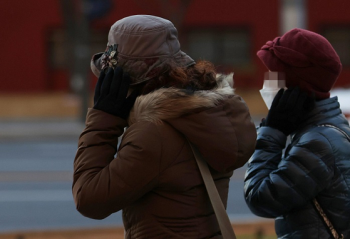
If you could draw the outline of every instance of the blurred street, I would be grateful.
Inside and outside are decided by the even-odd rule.
[[[3,109],[9,109],[0,114],[0,205],[2,216],[0,220],[0,232],[57,229],[82,228],[108,226],[122,226],[121,211],[105,219],[100,221],[86,218],[76,211],[71,191],[74,156],[77,148],[77,140],[85,125],[77,119],[79,101],[72,96],[59,94],[48,96],[4,96],[0,98]],[[243,180],[245,168],[241,168],[235,172],[230,185],[228,212],[232,222],[239,222],[261,220],[250,212],[244,201],[243,194]],[[53,110],[45,110],[44,103],[50,106],[57,105]],[[247,103],[253,101],[252,97],[245,97]],[[68,106],[59,102],[67,102],[67,98],[71,101]],[[255,119],[260,121],[260,116]],[[36,108],[37,104],[42,106]],[[12,112],[11,109],[18,109]]]
[[[350,122],[350,16],[348,12],[350,2],[344,1],[333,4],[328,1],[304,0],[274,0],[267,3],[261,1],[187,0],[133,0],[129,1],[109,0],[48,0],[44,1],[30,0],[1,1],[0,16],[3,20],[0,29],[1,37],[1,51],[5,57],[0,65],[2,76],[0,90],[0,239],[67,239],[124,238],[120,211],[103,220],[95,220],[84,217],[76,211],[71,190],[73,173],[73,164],[79,136],[85,126],[84,120],[87,108],[92,107],[94,90],[97,80],[91,69],[91,61],[93,54],[104,51],[110,43],[109,31],[115,22],[128,16],[143,14],[158,16],[169,20],[175,25],[182,50],[197,62],[204,60],[213,63],[218,73],[227,74],[233,73],[233,87],[246,103],[256,126],[267,116],[268,111],[259,91],[262,87],[266,72],[273,69],[258,59],[257,52],[266,48],[278,56],[268,41],[282,35],[294,28],[299,28],[313,31],[325,37],[334,47],[344,67],[330,93],[331,97],[338,96],[341,109]],[[246,204],[243,195],[243,182],[246,165],[236,171],[231,179],[227,210],[232,224],[236,226],[237,238],[252,238],[267,239],[275,238],[274,220],[261,218],[252,214]],[[128,44],[136,46],[145,42],[127,40]],[[160,57],[151,55],[145,58],[148,63]],[[116,53],[126,46],[116,41],[118,47]],[[159,72],[160,68],[154,67],[147,74]],[[310,65],[319,67],[311,57]],[[135,69],[142,69],[141,65],[134,64]],[[310,85],[309,78],[304,81]],[[289,65],[289,61],[281,61]],[[320,75],[320,83],[324,80]]]
[[[76,140],[72,139],[46,139],[40,140],[39,139],[32,141],[25,141],[19,140],[0,144],[1,159],[0,180],[0,207],[3,215],[0,220],[0,232],[25,230],[75,228],[105,226],[122,225],[121,213],[119,212],[104,220],[100,221],[85,218],[76,211],[71,192],[72,172],[72,165],[76,149]],[[252,220],[257,218],[251,214],[244,201],[243,196],[243,186],[244,168],[236,171],[231,182],[229,199],[228,212],[232,221]]]
[[[79,101],[72,96],[59,94],[48,96],[8,96],[0,98],[3,109],[17,109],[17,111],[5,110],[0,118],[0,205],[2,216],[0,220],[0,233],[11,231],[102,227],[100,226],[122,226],[121,211],[101,221],[85,218],[76,211],[71,191],[74,156],[77,148],[77,140],[84,127],[84,123],[79,121],[77,116]],[[246,206],[243,196],[243,182],[245,167],[235,171],[230,184],[228,206],[227,210],[232,222],[247,222],[267,220],[254,216]],[[266,113],[266,108],[262,101],[258,91],[236,91],[243,97],[250,109],[256,125]],[[345,104],[347,94],[340,91],[335,91],[346,111],[349,104]],[[36,110],[35,105],[43,104],[43,102],[49,106],[55,105],[56,107],[50,111],[45,109],[43,105]],[[72,101],[67,106],[59,102],[67,102],[67,98]],[[7,99],[17,99],[11,101]]]
[[[75,228],[108,225],[121,225],[120,215],[115,215],[110,218],[103,221],[96,221],[83,217],[76,211],[71,192],[72,178],[72,164],[76,149],[76,140],[68,139],[40,139],[32,141],[25,141],[21,140],[5,143],[1,143],[0,148],[1,155],[0,186],[0,205],[2,216],[0,220],[0,232],[24,230]]]

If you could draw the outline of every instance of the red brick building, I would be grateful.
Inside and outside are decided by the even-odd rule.
[[[262,83],[263,74],[266,70],[255,54],[264,43],[280,34],[280,0],[265,1],[247,0],[243,1],[221,0],[192,0],[181,20],[182,24],[178,26],[182,49],[196,59],[205,59],[214,62],[220,72],[234,71],[235,86],[239,87],[260,88]],[[0,51],[2,55],[0,70],[2,74],[0,86],[0,92],[31,92],[68,91],[70,87],[67,65],[70,56],[65,54],[64,45],[67,39],[65,32],[60,0],[1,0],[0,5]],[[335,47],[343,62],[343,71],[336,86],[350,86],[350,24],[350,1],[306,0],[307,29],[321,33],[327,37]],[[146,14],[157,15],[168,18],[171,9],[176,9],[180,1],[169,1],[171,5],[165,13],[159,7],[156,0],[112,0],[112,9],[103,17],[90,23],[90,40],[91,52],[104,51],[107,41],[107,34],[111,25],[118,19],[135,14]],[[91,73],[91,89],[96,81]]]

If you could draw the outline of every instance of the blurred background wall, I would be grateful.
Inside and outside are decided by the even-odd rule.
[[[259,89],[262,84],[265,68],[255,54],[265,42],[295,27],[305,28],[322,34],[333,44],[343,63],[344,69],[335,86],[348,87],[350,74],[350,24],[350,1],[306,0],[273,0],[265,1],[247,0],[243,1],[223,0],[59,0],[1,0],[0,17],[1,22],[0,31],[0,50],[2,57],[0,68],[1,73],[0,94],[35,93],[53,94],[59,92],[71,93],[78,96],[83,108],[87,108],[89,96],[93,89],[97,79],[92,74],[89,68],[91,54],[104,51],[107,43],[107,36],[110,26],[117,20],[133,14],[146,14],[157,15],[171,20],[178,29],[182,49],[196,60],[201,59],[212,61],[217,67],[218,72],[234,72],[235,87],[239,90]]]
[[[267,112],[258,90],[262,87],[264,73],[266,69],[255,54],[265,42],[295,27],[303,28],[318,32],[327,38],[333,45],[340,57],[343,64],[343,71],[334,88],[347,90],[335,91],[336,95],[349,96],[350,84],[350,1],[342,0],[271,0],[267,1],[249,0],[49,0],[0,0],[0,70],[1,74],[0,87],[0,205],[1,212],[0,223],[0,238],[39,238],[27,236],[17,232],[24,230],[39,230],[73,228],[92,228],[96,226],[121,226],[122,222],[120,212],[102,221],[97,221],[83,217],[76,211],[71,192],[73,161],[77,146],[77,140],[83,128],[87,108],[92,106],[93,90],[97,80],[90,71],[90,61],[92,54],[105,51],[107,43],[107,36],[110,26],[116,21],[129,15],[140,14],[157,15],[171,20],[178,29],[182,49],[196,60],[202,59],[212,61],[220,73],[234,72],[234,77],[236,92],[243,97],[250,109],[254,121],[257,125]],[[248,222],[256,222],[257,218],[250,212],[245,203],[242,192],[245,167],[241,167],[231,179],[228,212],[232,222],[245,226],[248,233],[254,231]],[[41,238],[76,238],[72,236],[63,236],[63,231],[58,231],[57,237],[42,234]],[[349,98],[342,98],[341,107],[348,106],[346,112],[350,113]],[[95,236],[88,237],[89,231],[82,234],[82,238],[111,238],[111,236],[101,237],[100,232]],[[268,221],[269,231],[273,234],[273,221]],[[2,232],[15,232],[10,236],[1,237]],[[256,234],[262,233],[262,226],[256,226]],[[119,227],[121,238],[124,232]],[[264,238],[256,236],[248,238]]]
[[[274,0],[266,1],[247,0],[243,1],[215,0],[103,0],[67,1],[71,4],[64,4],[65,0],[2,0],[0,11],[1,25],[0,29],[1,41],[0,49],[3,59],[0,66],[2,74],[2,82],[0,86],[0,92],[31,92],[64,91],[72,90],[69,71],[74,62],[74,54],[84,55],[84,51],[90,52],[88,59],[92,53],[104,51],[107,43],[107,36],[110,26],[117,20],[133,14],[148,14],[157,15],[172,20],[178,29],[183,50],[196,59],[204,59],[212,61],[218,66],[218,71],[228,72],[234,70],[237,87],[260,87],[262,75],[265,69],[254,55],[265,42],[299,24],[310,30],[318,32],[330,40],[338,52],[345,67],[337,85],[345,85],[350,73],[350,41],[350,1],[310,0],[304,1],[306,17],[299,16],[289,7],[290,16],[284,19],[280,15],[283,1]],[[88,48],[80,47],[68,50],[71,38],[69,30],[76,24],[85,27],[82,18],[86,18],[88,30],[87,43]],[[73,34],[77,35],[81,33],[77,29]],[[90,73],[91,82],[96,81]],[[305,23],[298,23],[298,20],[305,20]],[[65,9],[73,6],[75,9]]]

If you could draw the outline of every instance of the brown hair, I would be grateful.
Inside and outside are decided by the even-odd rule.
[[[206,61],[200,61],[197,63],[187,68],[179,67],[174,64],[168,64],[164,70],[164,73],[157,77],[150,80],[143,84],[141,92],[142,96],[156,90],[165,87],[173,87],[182,89],[203,90],[208,90],[212,89],[217,86],[216,81],[216,74],[214,65],[210,62]]]

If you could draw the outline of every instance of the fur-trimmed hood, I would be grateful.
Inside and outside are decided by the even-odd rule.
[[[162,120],[177,118],[201,108],[208,108],[213,107],[220,101],[229,96],[234,94],[234,89],[232,88],[233,82],[233,74],[223,75],[218,74],[216,78],[217,82],[217,87],[212,90],[192,91],[174,88],[162,88],[148,94],[140,96],[137,98],[133,108],[130,113],[128,121],[129,126],[138,121],[150,121],[156,123],[161,123]]]
[[[248,108],[240,96],[234,94],[234,89],[231,87],[232,83],[232,75],[219,75],[217,78],[217,86],[215,89],[206,91],[187,91],[182,89],[168,88],[160,89],[146,95],[138,97],[132,110],[129,117],[129,126],[140,123],[140,128],[144,121],[152,122],[156,124],[168,124],[188,138],[191,142],[195,144],[209,165],[218,172],[226,172],[235,169],[244,165],[247,161],[253,152],[255,147],[256,134],[255,125],[252,123]]]

